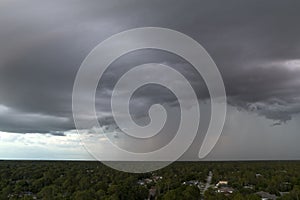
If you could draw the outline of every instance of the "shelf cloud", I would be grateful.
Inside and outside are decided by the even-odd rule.
[[[187,34],[204,46],[216,63],[223,77],[228,97],[228,103],[242,112],[249,112],[273,121],[273,125],[279,126],[284,123],[288,123],[292,118],[300,113],[300,32],[299,19],[300,2],[291,0],[253,1],[191,1],[136,1],[132,0],[118,1],[46,1],[29,0],[25,2],[2,1],[0,9],[0,131],[19,133],[52,133],[56,135],[75,128],[72,116],[72,90],[75,77],[81,63],[85,57],[97,44],[113,34],[136,27],[153,26],[170,28]],[[115,125],[110,115],[109,100],[115,81],[130,67],[148,62],[166,63],[180,71],[190,80],[200,100],[207,100],[209,96],[201,78],[190,65],[182,59],[170,54],[149,50],[130,54],[115,62],[107,72],[97,93],[97,112],[101,112],[105,118],[101,119],[104,125]],[[142,118],[146,116],[146,108],[157,102],[163,102],[174,107],[178,106],[174,97],[163,88],[151,87],[137,95],[137,100],[132,105],[133,117]]]

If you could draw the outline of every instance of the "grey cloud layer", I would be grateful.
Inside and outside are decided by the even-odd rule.
[[[202,44],[212,56],[219,68],[223,76],[230,104],[247,111],[254,112],[280,123],[287,121],[300,112],[299,94],[300,82],[300,69],[290,69],[286,61],[300,59],[300,29],[298,25],[300,18],[300,1],[283,1],[279,0],[257,1],[164,1],[53,1],[44,2],[29,0],[25,2],[6,1],[0,2],[0,105],[7,107],[10,111],[0,113],[0,130],[15,132],[52,132],[73,129],[71,105],[72,88],[76,73],[82,61],[92,48],[100,42],[111,35],[130,28],[145,26],[159,26],[178,30],[192,37]],[[132,66],[152,61],[167,63],[182,71],[185,76],[190,79],[200,98],[204,99],[209,96],[203,83],[190,67],[182,60],[170,55],[150,52],[138,52],[116,62],[103,81],[102,89],[98,90],[97,101],[98,112],[107,113],[104,123],[109,125],[113,121],[109,115],[110,110],[108,100],[113,86],[118,77]],[[151,89],[138,95],[132,110],[137,117],[143,117],[146,108],[154,102],[164,101],[176,105],[173,96]]]

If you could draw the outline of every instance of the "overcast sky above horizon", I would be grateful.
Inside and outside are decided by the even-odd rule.
[[[300,82],[300,2],[296,0],[246,0],[176,1],[116,0],[86,1],[78,0],[70,1],[66,0],[42,1],[35,0],[19,1],[3,0],[0,5],[0,159],[93,159],[80,144],[72,116],[72,90],[76,74],[83,60],[94,47],[110,36],[125,30],[140,27],[164,27],[179,31],[198,41],[209,53],[217,65],[224,80],[228,101],[228,112],[222,136],[208,159],[230,160],[241,159],[300,159],[300,153]],[[124,56],[112,64],[97,91],[96,99],[97,113],[104,113],[105,118],[99,119],[108,131],[115,132],[117,129],[110,114],[109,101],[114,84],[122,74],[133,66],[151,62],[164,63],[174,67],[189,79],[197,94],[200,102],[204,102],[209,98],[207,90],[200,76],[195,73],[191,66],[182,59],[170,53],[151,50],[141,50]],[[164,88],[153,87],[142,89],[131,106],[133,118],[137,120],[147,118],[146,112],[150,105],[160,102],[175,108],[177,104],[172,95]],[[193,159],[199,145],[196,141],[185,155],[183,159]],[[203,113],[209,113],[206,102],[201,107]],[[171,125],[166,129],[170,132],[178,126]]]

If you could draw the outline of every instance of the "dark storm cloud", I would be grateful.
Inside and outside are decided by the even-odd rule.
[[[69,118],[65,117],[54,116],[36,113],[30,113],[18,111],[4,106],[0,106],[0,126],[2,131],[9,132],[33,133],[49,133],[55,135],[59,133],[58,131],[62,131],[70,129],[73,127],[71,120]],[[51,130],[57,130],[55,131],[49,131]]]
[[[133,1],[53,1],[43,2],[31,0],[25,2],[1,1],[0,14],[0,105],[11,110],[0,113],[0,130],[15,132],[51,132],[67,130],[74,128],[72,116],[72,88],[76,73],[82,61],[92,48],[111,35],[130,28],[146,26],[159,26],[178,30],[192,37],[202,44],[211,55],[222,73],[229,99],[229,103],[245,111],[254,112],[269,119],[275,120],[274,124],[289,121],[292,117],[300,112],[299,94],[300,80],[300,50],[299,1],[269,0],[265,1]],[[106,125],[113,123],[110,113],[109,100],[112,88],[118,77],[132,66],[152,61],[169,64],[183,73],[190,80],[196,91],[199,98],[206,99],[208,95],[205,87],[194,70],[180,59],[170,55],[158,53],[137,53],[116,62],[112,68],[103,79],[102,89],[98,90],[97,101],[98,112],[104,116],[102,121]],[[145,109],[154,102],[161,101],[176,105],[173,97],[152,89],[139,93],[132,109],[136,116],[143,116]],[[138,59],[133,58],[136,54]]]

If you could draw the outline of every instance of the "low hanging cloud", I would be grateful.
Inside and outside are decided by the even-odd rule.
[[[22,112],[0,105],[0,126],[2,131],[10,132],[23,133],[49,133],[53,135],[63,135],[62,131],[68,130],[72,128],[73,124],[69,118],[64,117],[52,116],[43,114]],[[57,131],[50,131],[55,130]]]
[[[247,111],[254,112],[269,119],[275,120],[277,125],[288,122],[292,117],[294,115],[299,114],[300,110],[300,64],[294,60],[287,60],[283,61],[273,61],[258,63],[256,63],[256,66],[246,70],[242,76],[241,74],[239,79],[231,81],[232,87],[230,87],[229,102],[233,105]]]

